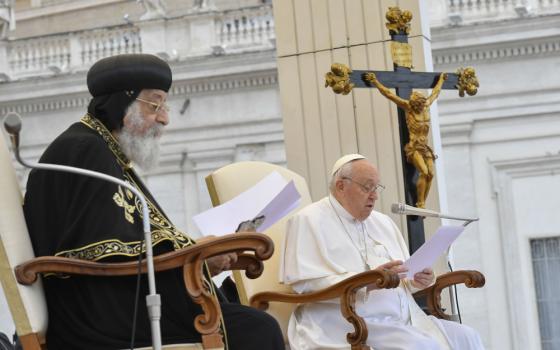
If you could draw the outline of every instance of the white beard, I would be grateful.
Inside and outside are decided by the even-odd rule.
[[[118,138],[122,151],[128,158],[139,166],[142,170],[147,171],[154,169],[158,164],[160,152],[160,148],[159,139],[162,132],[163,125],[157,124],[147,130],[142,134],[138,133],[137,129],[141,127],[144,122],[143,117],[140,112],[135,103],[133,103],[126,112],[131,113],[130,118],[131,124],[123,127],[119,134]]]

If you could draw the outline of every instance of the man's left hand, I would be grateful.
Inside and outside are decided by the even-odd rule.
[[[427,268],[419,272],[414,275],[414,279],[412,282],[412,284],[415,288],[422,289],[429,287],[433,282],[434,280],[434,273],[432,269],[431,268]]]
[[[207,259],[206,261],[211,275],[214,276],[226,270],[230,269],[232,265],[236,263],[238,258],[236,253],[230,253],[216,256]]]

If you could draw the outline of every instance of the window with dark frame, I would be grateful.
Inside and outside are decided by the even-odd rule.
[[[560,350],[560,262],[560,237],[551,237],[553,238],[535,239],[530,240],[532,261],[536,294],[542,350]]]

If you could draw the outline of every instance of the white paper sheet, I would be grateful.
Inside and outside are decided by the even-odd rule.
[[[276,197],[265,206],[256,216],[265,215],[265,220],[257,229],[261,231],[265,230],[281,219],[298,206],[300,201],[301,196],[297,190],[293,181],[291,181],[275,196]]]
[[[431,267],[436,261],[447,249],[452,243],[464,230],[464,226],[441,226],[432,237],[421,246],[404,264],[408,269],[407,278],[412,279],[414,278],[414,274],[421,271],[426,268]]]
[[[193,220],[204,236],[209,235],[213,235],[218,236],[235,232],[240,223],[244,221],[251,220],[260,215],[265,215],[265,220],[257,230],[264,231],[291,211],[298,206],[301,197],[292,181],[288,183],[278,172],[273,172],[249,189],[227,202],[194,216]]]

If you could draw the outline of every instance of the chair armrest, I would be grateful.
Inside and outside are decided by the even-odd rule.
[[[485,278],[483,274],[477,271],[469,270],[460,270],[462,271],[457,271],[446,273],[437,277],[436,282],[432,286],[417,292],[412,295],[416,298],[426,297],[428,311],[433,315],[441,319],[452,320],[452,316],[445,314],[441,306],[441,291],[446,288],[453,285],[464,283],[467,288],[479,288],[485,285]]]
[[[363,319],[356,314],[355,307],[356,293],[361,288],[368,286],[372,289],[390,288],[394,288],[398,286],[400,282],[398,275],[389,271],[379,270],[371,270],[357,274],[327,288],[315,292],[302,294],[290,293],[264,292],[253,295],[250,301],[251,306],[262,310],[266,310],[270,302],[305,303],[315,302],[327,300],[339,297],[341,301],[341,314],[353,325],[355,332],[347,334],[348,343],[352,345],[352,349],[370,349],[365,343],[368,336],[368,332],[367,327]]]
[[[212,294],[210,288],[214,287],[206,283],[203,271],[206,259],[215,256],[232,252],[253,257],[251,261],[257,261],[261,266],[260,270],[252,269],[252,274],[256,277],[262,273],[262,260],[270,259],[274,250],[274,244],[268,236],[258,233],[236,233],[219,237],[214,237],[176,251],[163,254],[154,257],[154,271],[163,271],[183,267],[183,277],[186,289],[193,301],[202,306],[203,313],[195,317],[194,324],[195,328],[201,335],[204,348],[218,348],[223,347],[222,336],[220,332],[221,309],[217,300]],[[75,275],[106,276],[114,276],[135,275],[138,271],[138,262],[107,263],[95,262],[50,256],[36,258],[17,266],[15,270],[16,279],[22,284],[29,285],[36,281],[39,273],[57,273]],[[141,272],[146,274],[147,268],[146,259],[141,261]],[[253,252],[253,254],[242,253],[248,251]],[[254,267],[254,263],[249,265]]]
[[[163,271],[180,267],[197,260],[204,260],[211,257],[231,252],[254,251],[255,261],[266,260],[272,255],[274,248],[272,241],[265,235],[258,233],[237,233],[219,237],[209,238],[200,243],[195,244],[176,251],[154,256],[154,265],[155,271]],[[136,275],[138,271],[138,261],[112,263],[96,262],[52,256],[44,256],[35,258],[15,267],[16,280],[21,284],[29,285],[35,282],[39,273],[57,273],[71,275],[112,276]],[[146,262],[144,258],[141,263],[141,272],[146,274],[147,268]]]
[[[391,288],[396,288],[399,284],[399,279],[397,275],[388,271],[376,270],[370,270],[352,276],[327,288],[315,292],[302,294],[294,293],[264,292],[258,293],[252,296],[250,300],[251,306],[261,310],[267,310],[269,302],[306,303],[323,301],[343,296],[346,293],[354,292],[363,287],[374,284],[376,286],[372,289]]]
[[[274,245],[271,239],[266,235],[259,233],[237,233],[215,238],[205,240],[201,243],[201,247],[197,252],[198,258],[193,259],[184,265],[183,271],[183,275],[186,288],[192,299],[202,307],[203,314],[196,316],[194,323],[195,328],[202,336],[203,348],[214,348],[224,346],[221,342],[222,337],[220,332],[221,310],[218,301],[212,294],[210,290],[214,286],[206,284],[202,271],[204,265],[204,260],[211,257],[228,253],[235,252],[244,256],[243,252],[252,251],[256,260],[264,260],[268,259],[272,256],[274,249]],[[263,271],[260,269],[259,274]]]
[[[238,259],[236,263],[232,264],[229,270],[244,270],[247,277],[251,279],[255,279],[259,277],[262,273],[264,269],[264,264],[262,263],[262,259],[260,259],[253,254],[243,253],[238,253]]]

